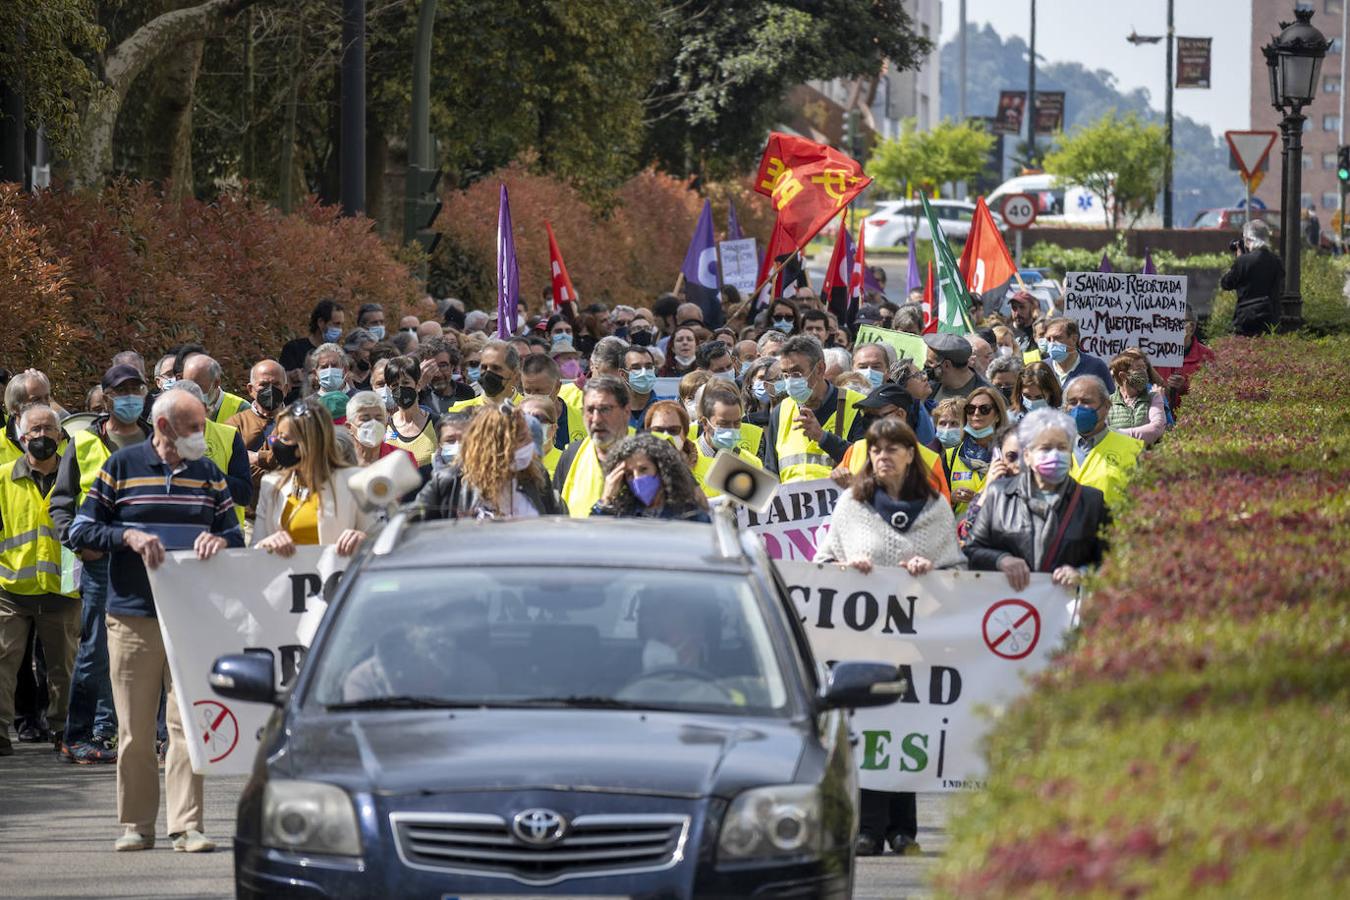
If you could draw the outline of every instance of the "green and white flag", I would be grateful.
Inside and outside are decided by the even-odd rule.
[[[926,198],[926,194],[920,192],[920,198],[930,229],[934,253],[934,272],[937,284],[934,294],[937,305],[938,331],[962,334],[974,333],[974,324],[970,315],[970,299],[967,288],[958,268],[957,261]]]

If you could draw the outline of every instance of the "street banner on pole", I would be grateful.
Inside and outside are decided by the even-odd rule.
[[[1053,134],[1063,130],[1065,107],[1065,92],[1038,92],[1036,96],[1035,125],[1037,134]]]
[[[549,241],[551,286],[553,299],[553,306],[555,311],[562,312],[566,303],[575,303],[578,298],[564,263],[550,223],[546,219],[545,224]]]
[[[1066,275],[1065,316],[1076,322],[1080,332],[1080,350],[1107,361],[1127,348],[1136,347],[1144,352],[1155,366],[1180,367],[1184,357],[1184,337],[1188,282],[1186,276],[1071,272]]]
[[[1212,38],[1191,38],[1177,36],[1176,41],[1176,88],[1197,88],[1210,89],[1212,44]]]
[[[737,288],[743,298],[749,298],[754,291],[759,263],[756,241],[753,237],[722,241],[719,245],[719,262],[718,270],[722,285],[731,285]]]
[[[497,338],[504,340],[512,336],[516,330],[519,299],[519,273],[514,241],[507,189],[503,183],[500,187],[499,213],[497,237]]]
[[[855,711],[851,727],[859,739],[855,754],[861,788],[880,791],[940,792],[983,787],[986,768],[980,744],[1001,710],[1028,690],[1027,678],[1047,668],[1071,626],[1075,600],[1045,574],[1034,574],[1025,590],[1012,591],[1003,573],[941,570],[917,578],[900,569],[876,569],[867,576],[845,566],[790,562],[778,564],[789,595],[801,617],[816,656],[824,660],[875,660],[897,664],[908,685],[894,705]]]
[[[699,306],[702,311],[704,321],[710,328],[721,325],[722,318],[717,267],[717,248],[714,235],[713,219],[710,201],[706,198],[689,245],[681,268],[686,300]]]
[[[1023,114],[1026,101],[1026,91],[1001,91],[997,110],[992,122],[990,129],[993,134],[1017,135],[1022,132]]]
[[[756,178],[756,191],[770,197],[783,229],[792,242],[794,250],[800,250],[871,182],[857,161],[826,145],[774,131],[770,135]]]

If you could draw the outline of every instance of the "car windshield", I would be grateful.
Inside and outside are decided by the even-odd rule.
[[[1195,228],[1216,228],[1220,227],[1222,215],[1222,210],[1208,210],[1198,215],[1192,226]]]
[[[766,715],[785,715],[789,699],[764,616],[745,577],[715,573],[519,567],[473,571],[432,569],[361,573],[318,653],[309,660],[317,669],[305,703],[330,708],[396,708],[450,706],[642,708]]]

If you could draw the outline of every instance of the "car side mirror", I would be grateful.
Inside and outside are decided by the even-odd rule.
[[[280,705],[275,685],[275,668],[271,653],[242,653],[222,656],[215,660],[208,681],[214,692],[223,697],[250,702]]]
[[[850,709],[888,705],[897,701],[908,688],[907,679],[902,677],[897,666],[887,663],[855,661],[839,661],[831,668],[828,681],[818,698],[819,706],[824,709],[846,708]]]

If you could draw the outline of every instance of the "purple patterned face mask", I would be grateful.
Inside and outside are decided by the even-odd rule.
[[[640,475],[642,476],[630,477],[627,481],[628,487],[641,503],[646,507],[650,507],[657,494],[661,490],[662,484],[659,475]]]

